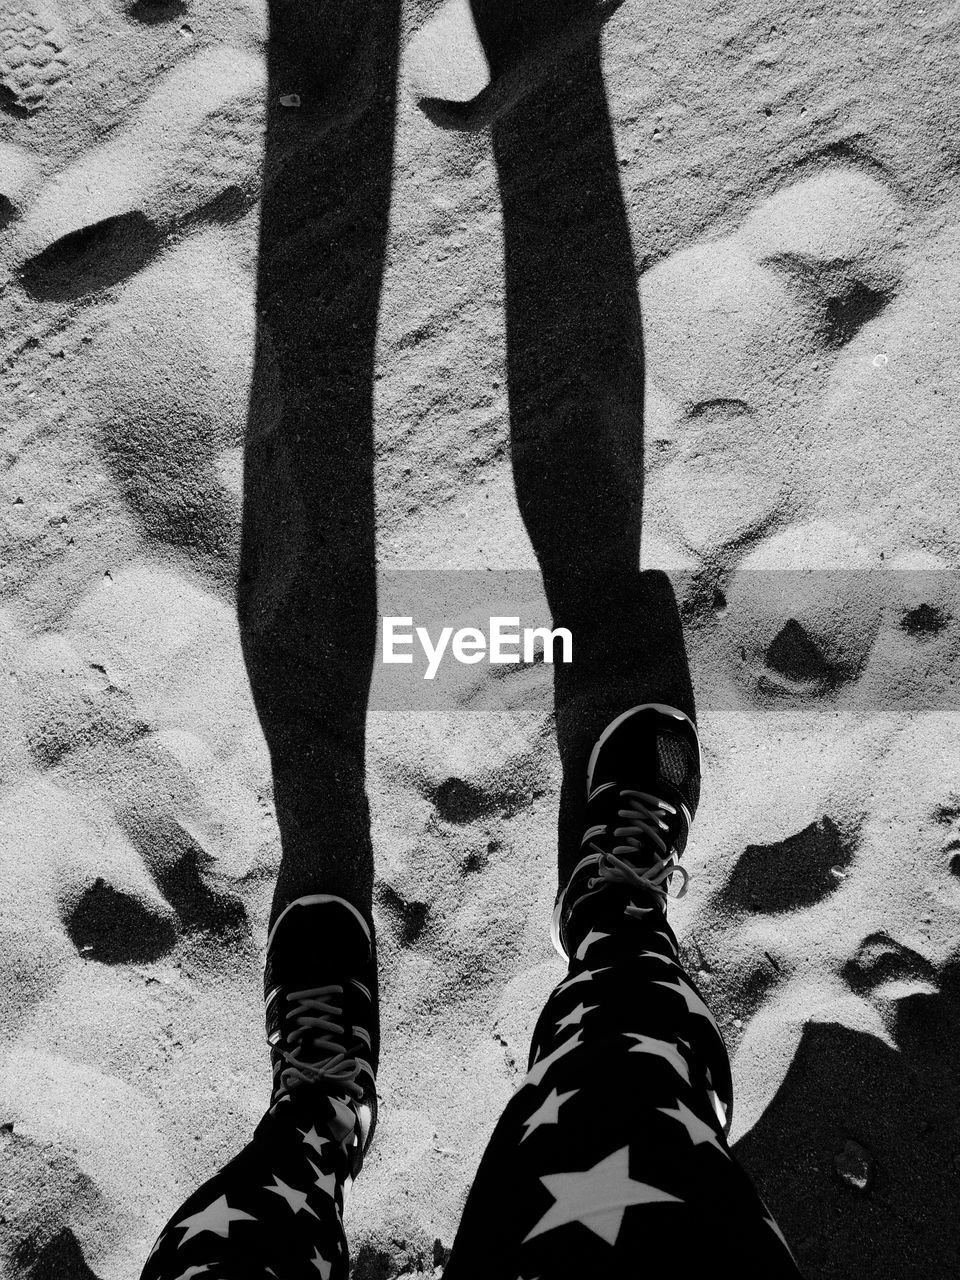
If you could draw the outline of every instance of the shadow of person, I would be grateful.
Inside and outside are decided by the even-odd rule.
[[[513,472],[518,504],[539,562],[553,623],[573,632],[573,663],[554,667],[556,723],[563,773],[558,864],[562,883],[578,859],[586,762],[594,740],[610,718],[637,702],[668,702],[693,717],[693,697],[677,602],[666,574],[639,570],[642,503],[644,363],[636,274],[601,66],[599,38],[583,40],[491,130],[504,216],[507,364]]]
[[[365,721],[377,622],[373,466],[373,365],[391,191],[400,6],[390,0],[322,0],[307,10],[293,0],[271,0],[268,100],[258,271],[256,351],[244,460],[244,489],[238,603],[242,645],[257,710],[271,755],[277,817],[284,851],[273,909],[316,889],[346,897],[369,916],[373,871],[363,770]]]
[[[912,1280],[950,1273],[960,1250],[955,1133],[960,1086],[953,1049],[960,1028],[955,970],[951,990],[944,994],[915,996],[901,1003],[895,1048],[864,1032],[833,1023],[808,1022],[785,1079],[758,1122],[734,1147],[735,1155],[752,1174],[811,1280],[850,1280],[878,1276]]]

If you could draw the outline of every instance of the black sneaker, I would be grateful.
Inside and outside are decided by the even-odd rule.
[[[623,713],[609,724],[593,747],[587,770],[587,827],[582,840],[583,855],[558,898],[553,917],[552,938],[559,955],[568,961],[588,924],[592,909],[581,910],[586,902],[596,909],[598,895],[610,895],[610,886],[616,884],[625,914],[639,918],[655,912],[665,915],[667,896],[683,897],[687,886],[687,873],[679,864],[699,799],[701,771],[700,743],[694,723],[680,710],[661,704],[642,704]],[[681,879],[679,893],[668,892],[675,876]]]
[[[342,898],[323,894],[301,897],[288,906],[277,919],[268,938],[264,981],[267,1035],[273,1067],[273,1093],[263,1126],[292,1108],[300,1112],[307,1106],[318,1127],[350,1151],[349,1177],[357,1176],[377,1124],[376,1074],[379,1051],[376,956],[371,929],[358,910]]]
[[[273,1063],[273,1088],[270,1105],[247,1145],[216,1174],[196,1190],[167,1222],[148,1258],[140,1280],[168,1280],[209,1273],[211,1280],[312,1280],[348,1280],[349,1252],[342,1219],[344,1200],[373,1136],[377,1112],[375,1077],[378,1061],[377,973],[372,929],[352,905],[336,896],[316,895],[297,899],[281,913],[269,935],[265,973],[266,1022]]]

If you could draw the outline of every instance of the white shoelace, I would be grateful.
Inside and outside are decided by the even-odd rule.
[[[620,799],[626,801],[626,807],[618,810],[618,816],[629,821],[629,825],[614,828],[613,837],[625,841],[607,852],[591,841],[590,847],[600,855],[597,874],[588,881],[587,889],[592,889],[600,881],[619,883],[651,892],[665,899],[669,897],[680,898],[687,892],[688,874],[669,849],[660,832],[668,829],[668,824],[662,820],[667,814],[676,815],[677,808],[651,794],[628,789],[620,789]],[[630,860],[639,854],[646,858],[651,855],[651,841],[655,847],[653,851],[654,864],[641,872]],[[624,913],[639,918],[651,909],[628,904]],[[676,873],[683,877],[679,893],[669,893],[669,884]]]
[[[277,1051],[287,1065],[280,1074],[280,1090],[285,1094],[299,1085],[307,1083],[324,1083],[336,1091],[341,1091],[359,1100],[363,1094],[363,1088],[356,1080],[364,1066],[359,1059],[347,1053],[342,1045],[346,1030],[342,1021],[343,1015],[341,1004],[334,997],[343,996],[343,985],[329,985],[287,993],[286,1000],[294,1005],[289,1014],[296,1024],[289,1036],[289,1049],[277,1047]],[[297,1056],[296,1047],[301,1047],[305,1037],[309,1037],[309,1046],[314,1053],[326,1055],[308,1063]],[[353,1034],[358,1037],[359,1028],[352,1028]]]

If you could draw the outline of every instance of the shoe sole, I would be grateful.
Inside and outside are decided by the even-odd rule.
[[[702,750],[696,726],[686,714],[667,704],[647,703],[632,707],[613,720],[605,729],[596,742],[589,758],[586,774],[586,792],[588,799],[591,793],[594,770],[602,747],[616,729],[633,715],[641,711],[652,709],[668,715],[678,720],[687,722],[694,731],[698,750],[698,770],[702,777]],[[569,962],[569,956],[563,947],[560,937],[560,921],[562,913],[564,895],[562,893],[555,906],[551,922],[551,940],[556,951],[565,962]],[[567,882],[569,884],[589,859],[582,859],[577,865]],[[688,823],[692,821],[692,817],[687,813]]]

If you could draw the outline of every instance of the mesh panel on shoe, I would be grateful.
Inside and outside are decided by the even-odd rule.
[[[671,734],[659,733],[657,739],[657,745],[659,766],[664,778],[678,788],[687,801],[688,806],[693,812],[698,804],[700,784],[697,769],[697,760],[689,745],[683,739]]]

